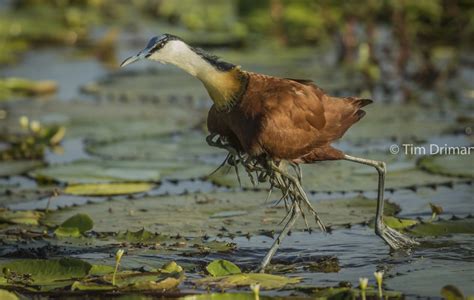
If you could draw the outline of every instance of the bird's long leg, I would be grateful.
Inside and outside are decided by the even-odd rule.
[[[377,204],[375,226],[375,233],[379,236],[393,249],[408,248],[419,243],[410,238],[393,229],[386,225],[383,221],[384,199],[384,186],[386,170],[386,166],[384,162],[372,160],[345,155],[343,159],[350,161],[371,166],[377,170],[378,174],[378,187]]]
[[[282,241],[287,235],[288,233],[294,225],[301,212],[300,209],[296,203],[293,203],[291,209],[290,207],[291,212],[291,216],[290,218],[281,232],[272,245],[270,249],[264,258],[258,270],[256,271],[260,272],[264,272],[266,267],[267,267],[275,253],[279,247]]]

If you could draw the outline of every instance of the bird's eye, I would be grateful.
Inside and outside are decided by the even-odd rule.
[[[161,42],[159,46],[161,49],[164,45],[163,41],[162,44]]]

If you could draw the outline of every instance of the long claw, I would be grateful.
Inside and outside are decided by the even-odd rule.
[[[376,234],[380,236],[390,247],[390,248],[395,250],[402,249],[408,249],[419,244],[418,242],[384,224],[378,227],[382,227],[376,230]]]

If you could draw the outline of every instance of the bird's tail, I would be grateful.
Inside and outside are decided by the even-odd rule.
[[[361,119],[366,113],[365,111],[360,108],[362,108],[374,102],[370,99],[359,98],[351,97],[347,97],[349,98],[345,98],[345,100],[350,102],[355,109],[355,111],[354,113],[357,118],[357,121]]]

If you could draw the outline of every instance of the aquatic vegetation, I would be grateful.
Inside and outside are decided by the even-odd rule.
[[[222,289],[239,287],[243,286],[247,287],[252,285],[259,284],[262,289],[279,289],[289,285],[298,284],[301,280],[301,278],[293,277],[292,278],[281,276],[269,274],[259,273],[241,273],[237,274],[214,277],[210,277],[199,279],[194,281],[196,285],[200,285],[216,287]]]
[[[35,211],[11,211],[7,209],[0,208],[0,224],[14,224],[35,225],[39,225],[39,221],[44,217],[44,213]]]
[[[38,96],[51,94],[56,92],[58,88],[56,82],[48,80],[37,81],[29,80],[22,78],[9,77],[11,78],[6,78],[0,79],[0,100],[7,100],[24,96]]]
[[[43,158],[46,147],[53,148],[59,145],[59,144],[64,137],[66,131],[64,127],[60,126],[43,126],[37,121],[29,121],[25,116],[19,119],[20,125],[24,128],[23,132],[16,134],[10,134],[6,133],[0,134],[0,137],[8,146],[0,150],[0,160],[9,161],[7,160],[41,159]]]
[[[115,266],[112,279],[112,285],[115,286],[116,284],[116,273],[117,273],[120,262],[121,259],[124,253],[124,250],[122,249],[118,249],[115,256]]]
[[[92,183],[88,184],[78,184],[68,185],[64,191],[65,194],[78,195],[96,196],[119,195],[124,195],[144,192],[148,191],[153,188],[154,185],[149,183],[99,183],[97,184]]]
[[[86,214],[76,214],[63,222],[54,232],[57,237],[79,237],[83,235],[87,231],[91,230],[94,224],[93,220]]]
[[[206,269],[210,275],[216,277],[237,274],[241,273],[241,272],[240,268],[231,262],[226,260],[216,260],[207,265]]]
[[[383,295],[383,288],[382,284],[383,280],[384,272],[380,271],[376,272],[374,272],[374,276],[375,278],[377,283],[378,293],[379,298],[382,299]]]
[[[361,294],[362,300],[365,300],[366,298],[366,294],[365,292],[367,288],[368,284],[368,278],[359,278],[359,287],[361,291]]]

